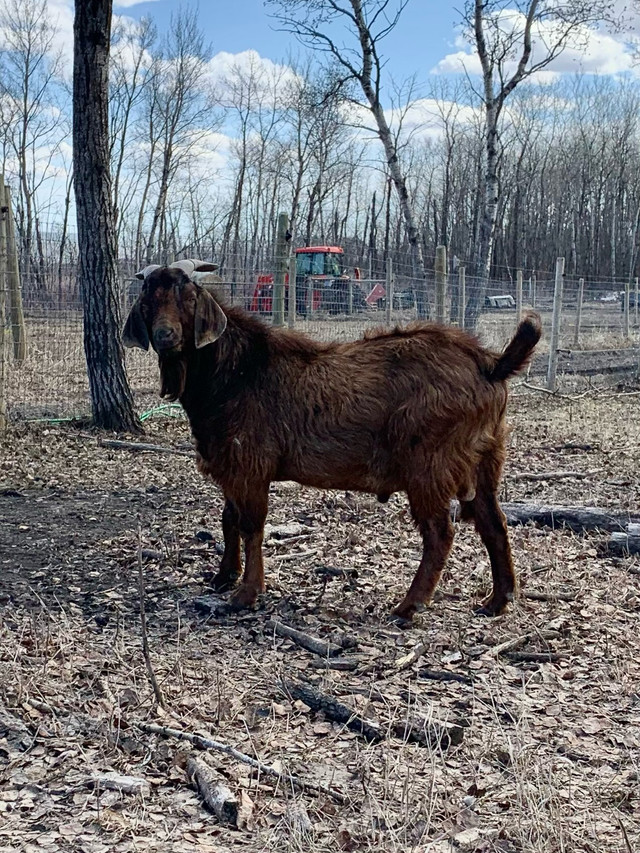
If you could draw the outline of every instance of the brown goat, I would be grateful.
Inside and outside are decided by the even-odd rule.
[[[262,544],[271,481],[293,480],[307,486],[373,493],[383,501],[396,491],[406,491],[413,517],[422,535],[424,547],[421,563],[404,599],[393,612],[406,620],[431,599],[453,541],[449,499],[458,496],[463,520],[473,520],[490,556],[494,589],[479,612],[496,616],[514,596],[515,578],[505,521],[496,496],[504,459],[506,380],[526,363],[541,335],[540,318],[532,313],[525,317],[502,355],[486,351],[471,335],[453,328],[424,324],[373,333],[352,343],[318,343],[299,333],[271,327],[241,309],[224,306],[189,278],[183,267],[146,268],[142,291],[127,320],[123,338],[126,346],[152,347],[158,353],[163,396],[183,403],[196,443],[198,469],[222,488],[226,501],[222,517],[225,551],[214,584],[219,591],[232,587],[241,575],[240,537],[245,541],[245,569],[242,582],[230,600],[236,608],[252,606],[264,588]]]

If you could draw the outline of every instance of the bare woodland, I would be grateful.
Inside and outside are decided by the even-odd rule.
[[[513,44],[497,43],[488,6],[485,10],[485,59],[495,88],[480,90],[461,74],[456,80],[437,76],[420,90],[415,84],[382,87],[378,65],[384,58],[384,26],[370,23],[379,7],[371,3],[362,6],[372,65],[344,49],[305,53],[293,36],[290,63],[266,66],[253,54],[228,66],[222,75],[212,73],[213,50],[192,11],[180,12],[168,33],[158,34],[151,20],[114,28],[110,66],[110,144],[113,200],[120,262],[131,266],[185,255],[216,258],[232,279],[234,263],[259,271],[270,255],[280,210],[289,212],[296,244],[325,243],[343,245],[355,262],[381,276],[385,259],[414,247],[415,264],[431,263],[437,244],[447,244],[450,256],[494,278],[509,278],[516,269],[551,271],[558,255],[567,257],[567,273],[602,279],[635,275],[640,208],[638,88],[632,80],[577,75],[542,86],[531,73],[540,62],[507,79],[503,66],[515,49],[525,61],[524,33],[512,33]],[[68,140],[71,104],[59,71],[61,57],[50,54],[54,28],[42,0],[9,1],[2,24],[10,34],[12,49],[1,54],[0,132],[2,167],[15,195],[22,267],[30,288],[55,288],[64,264],[75,261],[76,246],[68,216],[71,176]],[[491,113],[494,134],[488,166],[486,114]],[[593,9],[569,23],[591,20],[598,10]],[[283,4],[282,15],[305,4]],[[361,106],[363,92],[371,109]]]

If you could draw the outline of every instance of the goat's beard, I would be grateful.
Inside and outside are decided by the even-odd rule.
[[[187,371],[186,361],[181,352],[173,355],[169,354],[159,356],[159,361],[161,376],[161,386],[160,395],[172,401],[176,401],[183,394],[185,387]]]

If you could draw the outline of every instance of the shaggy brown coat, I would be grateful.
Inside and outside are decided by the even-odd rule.
[[[240,536],[245,540],[245,573],[231,600],[236,607],[251,606],[265,586],[261,545],[271,481],[292,480],[307,486],[373,493],[384,501],[395,491],[405,491],[424,544],[423,558],[406,597],[393,612],[408,619],[431,598],[454,538],[449,510],[450,498],[459,497],[463,519],[473,520],[489,553],[494,587],[481,612],[499,614],[513,596],[515,579],[504,517],[498,505],[497,490],[504,459],[506,379],[526,364],[541,334],[538,315],[528,314],[501,356],[486,350],[472,336],[453,328],[424,324],[371,333],[353,343],[319,343],[293,331],[273,328],[239,308],[225,307],[178,269],[160,268],[149,273],[125,326],[125,345],[148,347],[150,341],[159,356],[163,396],[182,402],[192,427],[200,471],[221,486],[226,499],[223,520],[225,551],[215,583],[217,590],[231,587],[241,575]]]

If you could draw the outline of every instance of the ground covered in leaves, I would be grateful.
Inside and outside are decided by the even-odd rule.
[[[149,851],[461,851],[630,853],[640,848],[640,579],[638,557],[601,557],[598,536],[524,526],[510,529],[523,594],[507,614],[491,621],[472,614],[491,583],[487,557],[472,529],[458,525],[454,548],[433,605],[406,631],[386,622],[387,613],[404,593],[418,564],[419,544],[402,495],[383,506],[365,495],[307,490],[292,484],[274,485],[266,544],[267,592],[255,613],[228,614],[206,586],[219,561],[221,494],[198,476],[190,455],[137,454],[100,447],[96,436],[76,428],[20,425],[11,430],[0,457],[0,851]],[[514,501],[598,506],[640,512],[640,394],[612,390],[562,397],[533,394],[516,385],[510,402],[511,444],[502,497]],[[214,738],[283,771],[330,788],[345,800],[294,789],[223,753],[198,751],[188,743],[142,731],[149,722]],[[237,827],[223,825],[207,810],[184,774],[185,755],[197,754],[239,799]],[[284,681],[311,685],[379,726],[388,737],[373,743],[287,694]],[[398,736],[398,723],[444,720],[464,726],[462,743],[425,745]],[[273,619],[342,647],[336,658],[324,659],[275,634]],[[190,436],[184,420],[149,419],[144,440],[184,450]],[[142,652],[138,555],[141,551],[150,657],[166,707],[158,708]],[[586,476],[530,481],[521,475],[563,470]],[[121,777],[137,780],[127,793]]]

